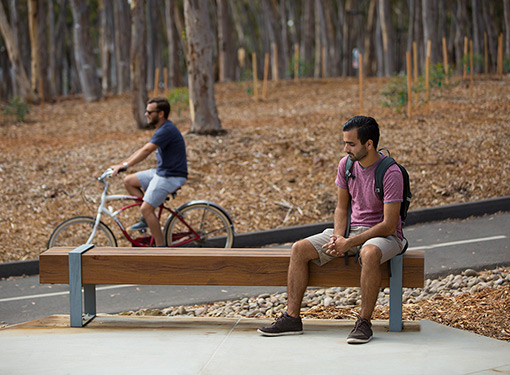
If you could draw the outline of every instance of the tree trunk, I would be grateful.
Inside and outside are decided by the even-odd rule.
[[[100,0],[99,4],[100,12],[100,41],[101,63],[101,69],[102,73],[101,80],[103,93],[112,92],[114,87],[114,77],[116,77],[115,70],[116,66],[115,61],[115,42],[114,38],[115,32],[115,27],[113,23],[113,2],[106,0]]]
[[[179,62],[179,38],[174,19],[172,15],[176,5],[176,0],[165,0],[165,9],[166,29],[168,45],[169,73],[169,87],[178,87],[183,86],[183,82]]]
[[[363,68],[364,76],[373,76],[375,73],[376,65],[374,64],[375,60],[374,57],[375,53],[374,46],[374,40],[375,20],[376,0],[370,0],[368,10],[366,26],[366,30],[364,42]]]
[[[466,31],[465,26],[467,23],[467,16],[466,5],[464,0],[457,0],[456,6],[455,17],[456,30],[455,37],[455,62],[457,67],[456,72],[458,74],[462,74],[463,70],[463,66],[462,61],[464,54],[464,38],[466,35]]]
[[[423,24],[424,40],[426,47],[429,39],[431,42],[431,56],[430,56],[432,64],[442,62],[441,56],[438,51],[440,50],[441,43],[438,37],[437,28],[437,9],[435,1],[422,0],[422,14]]]
[[[304,1],[304,7],[302,16],[303,18],[302,27],[303,25],[301,36],[302,34],[301,60],[302,59],[305,66],[304,74],[307,78],[313,76],[313,70],[309,68],[312,66],[313,58],[314,36],[315,38],[314,29],[314,9],[312,1]],[[314,48],[320,48],[317,44]]]
[[[384,72],[386,76],[391,76],[395,74],[395,51],[394,32],[391,20],[391,9],[389,0],[380,0],[378,4],[379,12],[379,16],[381,24],[381,32],[383,44],[384,64]]]
[[[423,26],[422,17],[420,17],[421,3],[422,0],[415,0],[415,8],[414,25],[413,29],[414,39],[417,45],[417,50],[418,64],[421,71],[425,70],[426,46],[427,43],[424,41],[423,34]]]
[[[489,57],[491,69],[488,70],[490,71],[496,72],[497,58],[497,40],[498,36],[496,31],[494,27],[494,18],[492,13],[490,9],[490,1],[484,0],[481,5],[483,16],[485,23],[486,29],[488,36],[488,47],[490,52]]]
[[[161,33],[162,27],[158,14],[164,13],[164,10],[160,10],[159,6],[164,4],[156,0],[147,0],[147,17],[148,21],[146,25],[147,31],[146,29],[148,51],[147,58],[147,80],[149,89],[153,89],[157,92],[159,89],[159,85],[163,77],[163,71],[164,65],[162,49],[163,42]],[[160,82],[155,82],[155,72],[158,68],[160,73],[158,78]]]
[[[376,16],[377,20],[374,38],[375,38],[375,49],[377,61],[377,76],[384,76],[384,54],[383,49],[382,30],[380,20],[379,12],[376,12]]]
[[[289,62],[289,50],[287,42],[283,40],[278,14],[278,11],[271,0],[262,0],[262,7],[265,23],[266,21],[266,28],[269,38],[269,46],[274,43],[277,45],[278,53],[278,74],[280,78],[288,78],[289,76],[287,69]],[[262,58],[262,53],[258,56]],[[259,64],[260,67],[263,64]]]
[[[143,129],[148,127],[145,116],[146,104],[148,100],[146,85],[147,70],[146,49],[145,9],[145,0],[131,0],[131,79],[131,85],[133,97],[132,102],[132,113],[138,128]]]
[[[218,0],[218,28],[219,62],[219,75],[221,83],[235,80],[236,75],[235,70],[235,56],[233,32],[231,14],[227,0]]]
[[[212,32],[209,20],[209,16],[207,0],[185,0],[184,5],[184,12],[188,45],[188,64],[191,123],[191,127],[190,132],[201,134],[214,134],[223,133],[220,121],[218,117],[214,94],[214,86],[212,66]]]
[[[504,15],[505,33],[506,31],[505,40],[505,54],[506,56],[510,56],[510,0],[504,0]]]
[[[126,0],[114,0],[114,17],[115,29],[114,27],[115,48],[117,80],[117,93],[121,94],[130,90],[130,83],[131,79],[130,74],[130,56],[131,34],[131,16],[128,4]]]
[[[89,102],[98,100],[102,98],[100,82],[95,71],[96,67],[93,52],[93,47],[90,38],[90,25],[89,21],[90,17],[89,11],[87,3],[77,0],[70,0],[71,7],[74,21],[73,36],[74,54],[78,71],[79,78],[85,101]]]
[[[31,90],[30,81],[22,63],[18,44],[15,43],[15,38],[6,16],[3,5],[0,1],[0,28],[13,70],[14,78],[16,83],[17,91],[24,99],[30,102],[36,102],[38,99],[34,92]]]
[[[50,80],[54,80],[55,95],[61,95],[68,89],[64,87],[64,76],[66,68],[65,67],[66,62],[65,59],[66,54],[65,51],[65,39],[66,29],[65,20],[67,5],[67,0],[59,0],[58,3],[59,7],[58,16],[55,26],[55,36],[49,40],[54,61],[54,69],[52,73],[50,73]]]

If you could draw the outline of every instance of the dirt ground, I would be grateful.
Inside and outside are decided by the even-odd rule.
[[[359,82],[355,78],[270,82],[266,100],[254,101],[249,82],[218,84],[215,89],[219,117],[228,134],[217,137],[189,134],[189,116],[186,110],[172,112],[171,118],[185,135],[190,178],[172,204],[176,206],[189,200],[206,199],[217,203],[229,210],[238,233],[331,220],[336,199],[335,173],[338,162],[343,155],[341,125],[352,116],[359,114]],[[34,259],[45,249],[49,235],[60,221],[76,215],[93,215],[93,207],[85,204],[80,196],[81,188],[113,163],[117,163],[150,139],[152,131],[138,131],[132,119],[129,96],[107,98],[95,103],[86,103],[80,98],[64,98],[56,103],[32,107],[26,123],[14,123],[4,116],[0,121],[0,193],[0,262]],[[375,117],[381,126],[380,147],[387,147],[391,153],[409,172],[414,196],[411,209],[457,203],[510,195],[510,77],[476,77],[472,98],[468,83],[456,77],[450,86],[433,89],[427,111],[422,95],[417,99],[412,118],[381,105],[381,92],[389,79],[367,77],[363,91],[363,114]],[[151,157],[131,170],[137,170],[155,165],[155,159]],[[121,180],[117,177],[111,191],[123,192]]]

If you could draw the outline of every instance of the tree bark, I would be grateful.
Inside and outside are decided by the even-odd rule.
[[[172,15],[176,5],[176,0],[165,0],[165,9],[166,29],[168,45],[169,73],[169,87],[178,87],[183,86],[183,82],[179,62],[179,38],[174,19]]]
[[[431,42],[431,56],[430,56],[432,64],[442,62],[441,56],[438,51],[441,45],[440,41],[438,37],[437,28],[437,9],[436,5],[434,1],[428,1],[424,0],[422,3],[422,17],[423,21],[424,43],[426,47],[429,39]]]
[[[114,0],[114,15],[115,31],[114,35],[115,41],[115,48],[117,80],[117,84],[116,93],[121,94],[130,90],[130,62],[131,28],[131,16],[128,4],[126,0]]]
[[[481,4],[482,11],[488,36],[489,59],[491,68],[489,71],[496,71],[497,59],[497,40],[498,36],[496,31],[494,27],[494,18],[490,8],[490,1],[484,0]]]
[[[38,98],[31,89],[30,82],[27,74],[21,60],[18,44],[16,44],[12,30],[7,20],[7,19],[3,5],[0,1],[0,30],[2,34],[12,66],[14,73],[14,77],[19,95],[29,102],[37,102]]]
[[[41,69],[40,52],[41,48],[39,44],[38,24],[39,22],[38,18],[39,10],[37,5],[38,1],[36,0],[28,0],[28,9],[29,31],[30,38],[31,58],[31,90],[38,93],[41,94],[38,89],[39,85],[38,84],[41,77]]]
[[[370,0],[368,9],[366,26],[366,30],[364,42],[363,69],[364,76],[373,76],[375,73],[376,65],[374,64],[375,60],[374,57],[375,53],[374,46],[374,33],[376,21],[375,20],[376,0]]]
[[[379,16],[381,24],[381,29],[383,45],[384,63],[384,72],[386,76],[391,76],[395,74],[395,58],[394,60],[395,52],[394,33],[391,18],[391,9],[389,0],[379,0],[378,6],[379,10]]]
[[[289,53],[288,44],[284,41],[282,36],[278,14],[278,11],[271,0],[262,0],[262,7],[264,18],[266,25],[266,29],[269,39],[269,46],[275,43],[278,49],[278,74],[280,78],[288,78],[289,76],[287,69],[289,61]],[[262,58],[262,53],[260,53],[258,57]],[[261,21],[261,25],[265,24]],[[269,51],[269,48],[265,49]]]
[[[456,6],[455,17],[456,30],[454,43],[455,47],[455,62],[457,67],[456,72],[458,74],[462,74],[463,70],[463,65],[461,62],[464,55],[464,38],[466,35],[466,31],[465,26],[467,23],[467,14],[466,5],[464,0],[457,0]]]
[[[148,126],[145,116],[145,108],[148,99],[147,92],[147,52],[145,32],[145,0],[131,0],[131,86],[133,97],[131,107],[136,124],[139,129],[146,129]]]
[[[233,32],[231,13],[229,8],[229,4],[227,0],[218,0],[218,34],[219,56],[219,75],[221,83],[235,80],[236,75],[235,68],[235,56]]]
[[[71,7],[74,19],[73,38],[74,54],[79,78],[85,101],[89,102],[93,101],[97,101],[102,98],[100,82],[95,71],[96,67],[93,54],[93,47],[90,38],[90,23],[89,25],[90,14],[87,3],[77,0],[70,0]]]
[[[100,41],[101,63],[101,68],[102,74],[101,79],[102,89],[103,93],[113,92],[115,84],[113,80],[115,76],[116,61],[115,50],[115,42],[114,38],[115,32],[115,27],[113,24],[113,2],[106,0],[99,0],[100,18]]]
[[[313,60],[313,53],[315,33],[314,32],[314,9],[312,1],[304,1],[303,7],[303,19],[302,24],[303,26],[301,36],[302,34],[302,38],[301,57],[306,68],[304,71],[304,75],[308,77],[313,76],[313,70],[309,68],[311,68]],[[316,44],[315,48],[320,48]]]
[[[504,9],[505,39],[505,54],[506,56],[510,56],[510,0],[504,0]]]
[[[224,132],[218,116],[214,93],[214,86],[212,66],[212,35],[207,4],[207,0],[185,0],[184,5],[184,12],[188,45],[188,74],[190,101],[191,127],[190,132],[201,134],[218,134]]]

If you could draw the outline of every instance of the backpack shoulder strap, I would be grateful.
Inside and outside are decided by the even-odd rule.
[[[375,172],[375,191],[378,196],[382,201],[384,197],[383,182],[383,180],[384,176],[388,168],[392,165],[396,163],[396,162],[392,157],[388,156],[386,156],[379,164],[376,169]]]
[[[348,181],[351,176],[352,178],[352,171],[351,173],[352,167],[354,162],[352,161],[350,157],[347,157],[347,160],[345,166],[345,174],[346,184],[348,184]]]

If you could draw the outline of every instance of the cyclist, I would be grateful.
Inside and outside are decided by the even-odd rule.
[[[188,176],[186,152],[184,139],[180,131],[168,118],[171,109],[167,98],[156,97],[147,102],[145,115],[150,126],[154,126],[156,130],[149,142],[137,150],[119,164],[112,166],[114,177],[122,169],[126,169],[133,166],[147,158],[152,152],[156,151],[157,161],[157,167],[127,175],[124,179],[124,184],[129,194],[136,196],[143,196],[143,203],[141,207],[141,220],[129,228],[133,230],[144,230],[148,226],[151,231],[156,246],[164,246],[164,238],[159,221],[154,211],[156,207],[163,203],[168,195],[172,193],[185,184]]]

